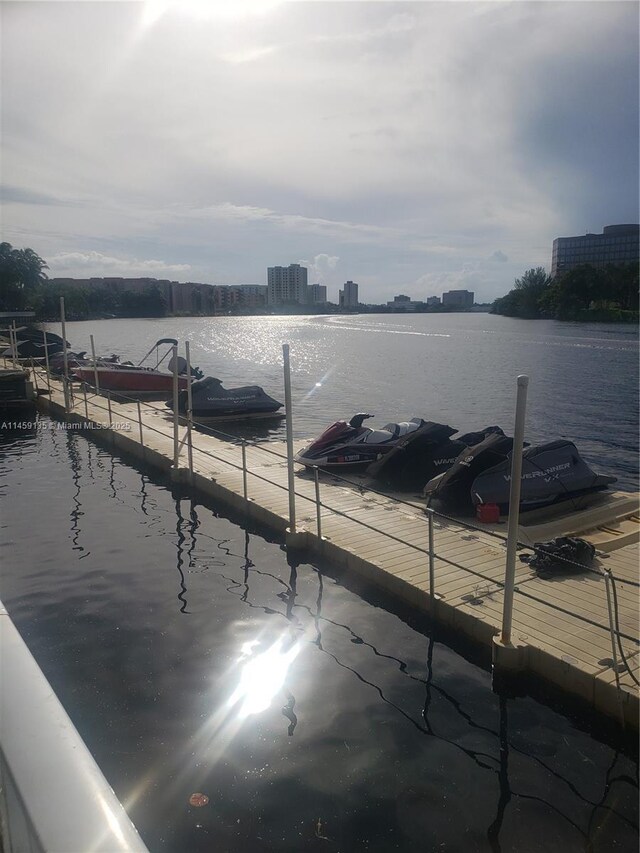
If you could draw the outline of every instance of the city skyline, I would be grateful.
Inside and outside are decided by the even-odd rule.
[[[264,281],[265,257],[307,266],[309,282],[327,286],[332,301],[346,280],[357,280],[367,303],[381,304],[400,292],[415,300],[459,288],[475,292],[477,302],[488,302],[507,293],[527,268],[550,267],[554,238],[600,231],[606,224],[638,222],[638,6],[626,2],[358,3],[195,2],[25,3],[1,3],[3,63],[3,238],[17,247],[31,247],[48,262],[50,277],[141,276],[229,284]]]

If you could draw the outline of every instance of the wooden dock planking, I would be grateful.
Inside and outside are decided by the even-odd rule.
[[[597,669],[601,667],[599,660],[611,657],[611,644],[608,630],[600,630],[575,618],[554,612],[543,604],[529,599],[521,599],[514,610],[513,623],[513,633],[521,637],[525,636],[529,646],[552,646],[567,653]],[[502,592],[494,596],[483,599],[482,607],[500,623],[502,612]],[[638,650],[637,645],[623,638],[622,643],[626,654],[633,654]]]
[[[430,585],[428,520],[419,497],[362,491],[367,478],[358,473],[350,484],[328,472],[320,473],[322,540],[316,538],[315,482],[307,469],[298,472],[295,478],[297,522],[312,534],[306,545],[420,607],[428,606]],[[528,668],[587,699],[606,713],[616,714],[615,674],[611,665],[611,646],[604,578],[589,574],[543,580],[526,564],[517,560],[513,636],[527,645]],[[453,518],[433,517],[435,552],[434,567],[437,601],[435,618],[463,631],[470,637],[487,645],[501,626],[506,551],[503,542],[488,534],[489,529],[504,535],[504,523],[485,530],[471,530]],[[289,498],[285,442],[246,444],[248,505],[244,501],[241,442],[192,431],[194,485],[283,531],[288,524]],[[631,516],[621,524],[601,522],[599,511],[589,515],[597,522],[584,536],[602,547],[596,565],[611,570],[617,581],[620,629],[637,640],[620,640],[637,673],[640,667],[638,586],[639,550],[636,520]],[[140,449],[137,403],[111,403],[113,423],[131,425],[130,432],[100,430],[115,444],[168,471],[173,463],[173,422],[161,408],[162,404],[142,405],[144,450]],[[637,724],[638,689],[626,671],[619,676],[626,716]],[[109,419],[105,397],[87,396],[88,419],[107,426]],[[61,383],[53,381],[50,402],[42,398],[41,407],[64,418]],[[83,394],[76,394],[74,411],[65,417],[83,421],[86,415]],[[181,446],[180,466],[187,465],[187,444]],[[632,496],[620,496],[620,505],[633,506]],[[601,624],[606,630],[576,618],[581,615]],[[573,616],[553,609],[553,604],[574,612]],[[525,591],[545,601],[541,603],[525,596]],[[180,426],[179,437],[183,441],[187,428]]]

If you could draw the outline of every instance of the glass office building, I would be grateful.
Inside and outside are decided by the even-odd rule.
[[[640,225],[624,224],[605,226],[601,235],[588,233],[583,236],[556,238],[553,243],[551,276],[554,277],[583,264],[588,264],[595,267],[602,268],[610,264],[616,265],[639,262],[640,258],[639,248],[640,244]]]

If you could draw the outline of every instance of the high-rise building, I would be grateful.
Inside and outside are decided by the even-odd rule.
[[[387,306],[394,311],[401,311],[405,312],[410,311],[414,311],[423,306],[424,303],[420,301],[414,301],[407,295],[400,294],[394,297],[392,301],[387,301]]]
[[[437,306],[441,304],[441,298],[437,296],[431,296],[427,298],[426,302],[427,306]]]
[[[318,305],[327,303],[327,289],[326,285],[320,285],[319,283],[315,283],[308,286],[307,296],[309,305],[310,304]]]
[[[449,307],[456,307],[464,309],[468,309],[472,307],[474,302],[474,293],[466,290],[453,290],[442,294],[442,305]]]
[[[265,306],[267,297],[267,285],[251,285],[245,284],[243,285],[236,285],[232,288],[239,293],[239,303],[245,307],[256,308],[260,308]]]
[[[292,304],[307,304],[307,269],[295,263],[285,267],[277,266],[268,268],[267,299],[267,305]]]
[[[358,296],[358,284],[352,281],[347,281],[344,286],[344,289],[339,291],[339,305],[342,307],[357,307],[359,303]]]
[[[598,268],[603,268],[609,264],[616,265],[631,263],[639,264],[640,255],[640,225],[634,224],[604,226],[602,234],[587,233],[583,236],[556,238],[553,242],[551,276],[555,277],[585,263]]]

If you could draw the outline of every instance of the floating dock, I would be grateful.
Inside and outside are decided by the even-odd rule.
[[[286,442],[229,440],[180,426],[175,433],[171,412],[161,403],[116,402],[87,389],[74,391],[73,400],[66,409],[62,383],[36,370],[36,384],[49,391],[38,398],[38,408],[102,442],[131,454],[147,464],[171,473],[175,480],[254,521],[286,535],[288,547],[328,561],[419,610],[428,613],[433,620],[491,651],[495,667],[536,675],[602,713],[637,728],[640,662],[638,575],[640,518],[637,494],[617,492],[595,497],[589,508],[562,516],[531,512],[520,528],[519,540],[527,554],[527,546],[561,535],[578,535],[595,545],[597,557],[591,569],[543,580],[524,562],[517,561],[511,645],[506,650],[495,640],[501,629],[506,555],[506,524],[475,526],[434,513],[429,523],[422,500],[372,489],[363,476],[346,480],[321,471],[317,478],[301,465],[295,476],[295,524],[292,532]]]

